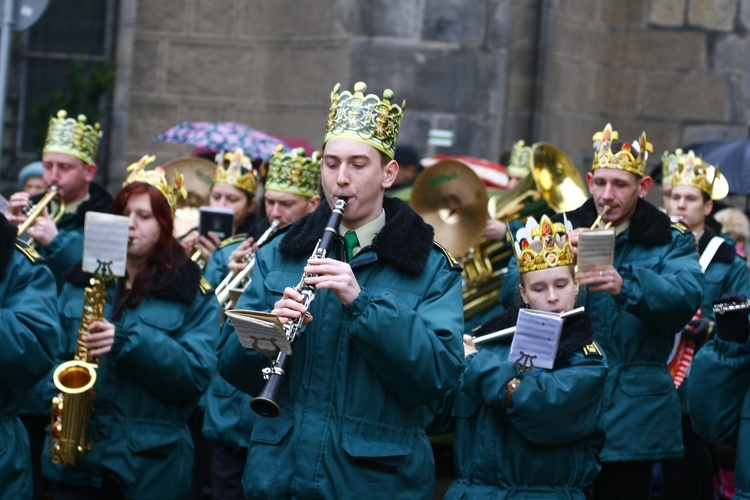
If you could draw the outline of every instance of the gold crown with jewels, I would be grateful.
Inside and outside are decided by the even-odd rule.
[[[102,134],[99,122],[92,125],[88,124],[86,115],[79,114],[76,119],[68,118],[66,110],[59,110],[56,115],[50,119],[46,138],[43,153],[54,152],[67,154],[80,159],[87,164],[93,164]]]
[[[252,195],[256,195],[259,177],[258,173],[253,167],[251,159],[245,154],[241,148],[238,148],[232,152],[221,152],[217,154],[216,159],[217,168],[214,178],[214,183],[226,183],[244,191]]]
[[[612,151],[613,142],[617,140],[619,136],[618,132],[613,130],[611,124],[608,123],[604,129],[594,134],[593,138],[594,158],[592,166],[592,171],[600,168],[610,168],[624,170],[632,173],[643,178],[646,172],[646,163],[649,152],[653,152],[653,146],[647,139],[644,131],[637,141],[633,141],[632,144],[625,143],[621,143],[621,149],[616,152]]]
[[[146,165],[150,164],[155,160],[155,156],[144,155],[139,161],[128,166],[127,170],[130,174],[123,183],[123,187],[135,182],[140,182],[148,184],[156,188],[166,199],[171,209],[174,214],[178,199],[178,195],[181,195],[183,199],[187,199],[187,191],[184,185],[184,178],[175,168],[174,173],[174,185],[169,185],[164,169],[159,166],[152,170],[145,170]]]
[[[320,152],[316,151],[309,157],[305,156],[304,148],[297,148],[285,153],[282,145],[278,145],[276,150],[269,159],[268,171],[265,183],[265,189],[300,195],[306,197],[313,197],[319,193],[320,177],[320,170],[319,166]]]
[[[695,156],[694,151],[690,150],[685,154],[682,149],[677,149],[671,154],[665,153],[663,160],[666,156],[668,162],[674,165],[672,179],[672,187],[685,185],[696,187],[706,194],[714,200],[723,199],[728,194],[729,188],[727,180],[719,171],[718,166],[714,166],[704,162],[701,158]]]
[[[357,140],[373,147],[393,159],[401,121],[406,104],[404,100],[401,105],[391,104],[394,94],[391,89],[384,89],[382,100],[374,94],[365,94],[368,86],[363,82],[357,82],[354,86],[354,92],[345,91],[341,92],[341,86],[338,82],[332,91],[324,142],[334,138],[341,138]]]
[[[524,140],[519,140],[512,147],[509,161],[507,167],[507,174],[519,177],[525,177],[531,173],[531,146],[526,146]]]
[[[520,272],[523,273],[574,264],[575,260],[568,234],[572,231],[572,226],[563,213],[563,223],[551,221],[547,215],[543,215],[539,223],[532,216],[528,217],[526,225],[517,231],[514,242],[514,253]]]

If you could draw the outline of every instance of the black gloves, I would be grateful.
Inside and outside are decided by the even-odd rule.
[[[708,320],[704,318],[693,318],[683,330],[683,335],[687,338],[694,341],[696,345],[700,346],[709,338],[710,330],[710,324]]]
[[[742,343],[747,342],[750,331],[750,324],[748,321],[748,315],[750,312],[750,307],[748,307],[748,299],[745,295],[741,295],[736,292],[731,292],[730,294],[722,296],[719,300],[714,300],[714,310],[716,318],[716,330],[718,337],[724,340]]]

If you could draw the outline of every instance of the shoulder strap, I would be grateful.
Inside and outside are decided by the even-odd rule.
[[[721,244],[725,242],[723,238],[719,236],[714,236],[709,242],[700,257],[699,262],[701,268],[704,273],[709,265]]]

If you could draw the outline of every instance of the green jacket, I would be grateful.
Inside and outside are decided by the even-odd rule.
[[[249,497],[342,498],[367,498],[375,494],[383,498],[431,498],[434,491],[434,466],[432,452],[424,431],[428,411],[426,405],[443,395],[456,382],[463,366],[461,328],[463,324],[460,271],[454,260],[433,244],[433,230],[401,200],[387,198],[383,201],[387,223],[369,247],[363,248],[350,263],[363,292],[346,308],[330,290],[318,290],[309,310],[314,318],[297,341],[277,400],[283,411],[278,418],[255,418],[243,482],[244,494]],[[314,213],[306,216],[258,250],[250,285],[241,298],[237,308],[270,311],[286,286],[296,286],[331,213],[328,203],[322,203]],[[220,351],[220,373],[231,383],[251,396],[259,393],[265,384],[260,371],[269,365],[265,355],[241,347],[230,321],[223,329]],[[329,255],[340,260],[343,255],[343,239],[336,238]]]
[[[89,211],[109,213],[113,199],[109,193],[97,184],[91,183],[89,187],[89,194],[90,198],[79,206],[75,214],[64,214],[56,224],[59,234],[45,247],[37,244],[37,249],[47,262],[55,277],[59,289],[63,287],[65,273],[75,264],[82,259],[85,214]]]
[[[89,433],[93,446],[91,451],[79,457],[75,466],[65,469],[43,459],[43,474],[50,480],[67,484],[101,486],[104,477],[110,477],[120,484],[127,498],[179,498],[187,494],[191,483],[193,459],[193,445],[186,421],[194,410],[202,393],[206,390],[216,368],[215,352],[219,322],[219,309],[212,290],[201,276],[197,265],[189,261],[183,268],[174,271],[174,278],[169,285],[148,295],[135,309],[124,307],[119,299],[115,299],[119,313],[113,314],[113,297],[122,294],[124,286],[111,283],[104,315],[115,324],[115,338],[111,352],[102,357],[97,372],[94,405],[89,424]],[[88,281],[88,275],[80,271],[70,274],[60,297],[61,316],[67,343],[63,360],[73,359],[83,304],[83,287]]]
[[[18,416],[24,394],[37,382],[47,375],[53,364],[59,345],[59,319],[57,309],[57,293],[52,274],[38,254],[24,243],[16,238],[17,230],[0,213],[0,345],[0,441],[0,499],[32,498],[33,492],[29,443],[26,431]]]
[[[662,460],[679,458],[683,455],[680,402],[667,366],[667,361],[674,343],[674,335],[687,324],[701,305],[704,281],[692,235],[681,225],[672,225],[670,219],[648,202],[639,199],[628,229],[617,235],[615,242],[614,266],[623,278],[621,293],[616,298],[605,292],[593,293],[587,290],[581,293],[580,300],[591,318],[597,341],[606,353],[609,367],[604,399],[604,424],[608,438],[600,458],[605,462]],[[597,216],[593,201],[589,199],[579,208],[566,214],[574,228],[591,226]],[[518,266],[512,261],[503,285],[503,302],[508,308],[517,298]]]
[[[714,443],[725,444],[736,444],[735,482],[736,486],[735,499],[750,499],[750,342],[741,343],[726,341],[714,336],[695,356],[687,383],[688,397],[688,405],[693,427],[697,434]]]
[[[604,430],[602,424],[602,397],[607,371],[606,359],[594,341],[594,333],[586,314],[565,319],[554,369],[534,368],[523,376],[521,383],[511,395],[506,409],[507,383],[518,374],[513,361],[508,360],[513,335],[479,345],[479,353],[470,356],[460,381],[437,408],[437,418],[428,431],[437,434],[454,431],[455,478],[445,498],[585,498],[584,489],[590,485],[600,470],[599,452],[604,444]],[[475,335],[480,336],[515,325],[519,309],[513,307],[476,330]]]

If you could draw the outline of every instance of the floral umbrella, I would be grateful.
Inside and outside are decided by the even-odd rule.
[[[253,159],[268,160],[271,154],[275,151],[278,144],[282,144],[286,150],[288,146],[278,138],[252,128],[246,125],[234,122],[197,122],[184,122],[173,126],[156,136],[152,138],[152,142],[164,142],[189,144],[197,147],[219,151],[230,151],[241,147],[245,154]]]

